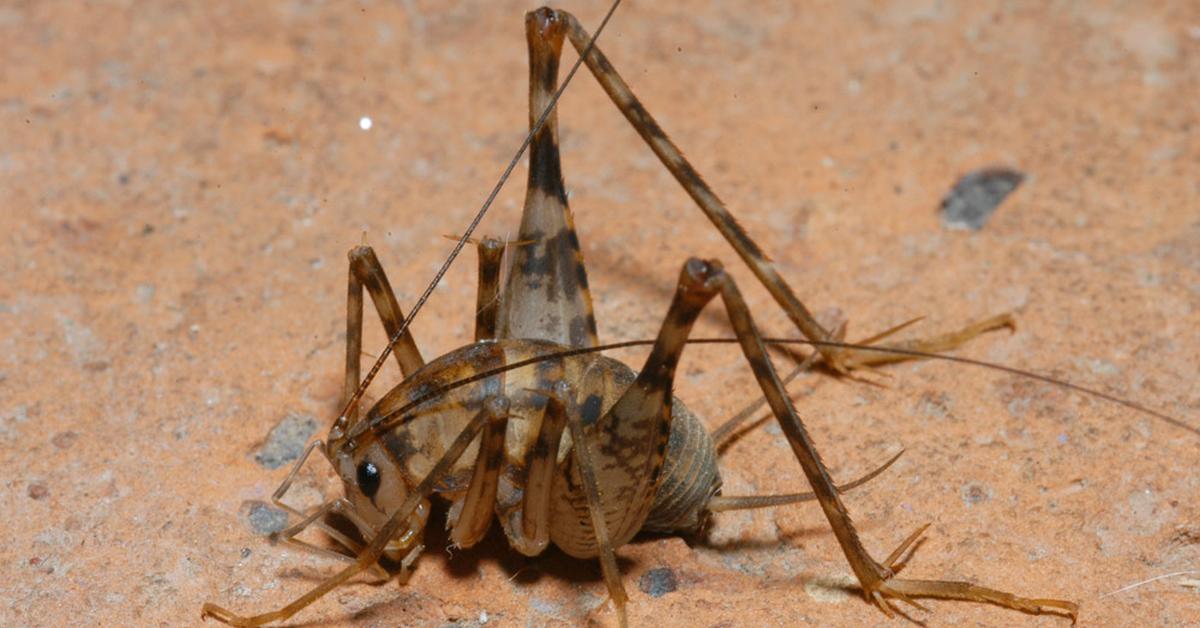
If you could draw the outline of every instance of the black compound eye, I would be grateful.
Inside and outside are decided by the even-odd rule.
[[[359,490],[369,499],[373,499],[381,484],[381,475],[378,468],[371,462],[364,460],[357,468],[356,477]]]

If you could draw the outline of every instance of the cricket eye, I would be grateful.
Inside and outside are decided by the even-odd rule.
[[[371,461],[364,460],[357,468],[356,477],[358,488],[368,499],[373,499],[381,484],[381,476],[378,468]]]

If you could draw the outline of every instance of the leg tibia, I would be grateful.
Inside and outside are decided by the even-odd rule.
[[[475,341],[495,339],[499,312],[500,277],[502,260],[506,249],[506,242],[486,236],[477,243],[478,265],[478,286],[477,291]]]

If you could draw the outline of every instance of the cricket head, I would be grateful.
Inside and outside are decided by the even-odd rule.
[[[380,443],[372,438],[363,439],[351,437],[337,441],[328,453],[343,484],[345,496],[354,510],[348,516],[369,543],[382,533],[391,536],[384,552],[388,558],[402,563],[409,555],[420,551],[425,524],[429,515],[430,505],[428,500],[415,495],[405,476]],[[389,525],[394,517],[399,517],[397,524]]]

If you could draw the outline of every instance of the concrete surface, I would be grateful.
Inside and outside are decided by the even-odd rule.
[[[266,501],[305,433],[324,434],[338,407],[347,249],[365,240],[377,249],[408,309],[496,178],[525,132],[524,2],[5,2],[0,8],[0,456],[5,482],[0,498],[0,625],[196,625],[203,601],[259,612],[288,601],[335,568],[326,560],[267,543],[261,534],[282,525]],[[1200,14],[1197,2],[943,3],[629,2],[601,40],[610,57],[814,310],[848,316],[855,338],[924,315],[914,334],[1013,309],[1021,327],[974,342],[963,354],[1066,378],[1145,403],[1200,427]],[[923,522],[934,523],[908,574],[971,579],[1014,592],[1079,600],[1082,625],[1180,625],[1200,618],[1200,436],[1133,411],[1006,374],[941,363],[892,366],[886,388],[809,375],[791,387],[826,459],[843,478],[872,466],[903,445],[908,452],[887,475],[847,498],[868,545],[882,555]],[[655,332],[682,261],[692,253],[726,258],[767,330],[790,334],[784,317],[584,73],[561,102],[565,164],[605,340],[645,337]],[[634,626],[898,625],[838,586],[850,572],[815,507],[722,515],[706,545],[670,538],[645,540],[620,550]],[[554,553],[529,561],[506,550],[496,531],[482,549],[450,555],[435,543],[406,586],[345,585],[294,619],[299,624],[514,626],[616,623],[596,567]],[[734,349],[689,348],[678,392],[714,426],[757,394]],[[778,430],[769,425],[730,446],[723,459],[728,493],[799,490],[804,483]],[[989,166],[1016,169],[1027,178],[977,233],[944,229],[937,206],[961,175]],[[453,268],[414,326],[426,357],[470,339],[475,265],[471,255]],[[931,602],[930,625],[1068,625],[985,606]],[[481,228],[496,236],[515,232],[524,167]],[[298,504],[337,495],[322,464],[312,466],[297,483]],[[569,2],[586,25],[598,23],[604,3]],[[724,314],[714,307],[699,333],[721,334]],[[397,378],[390,366],[375,394]],[[1120,591],[1145,579],[1191,571]]]

